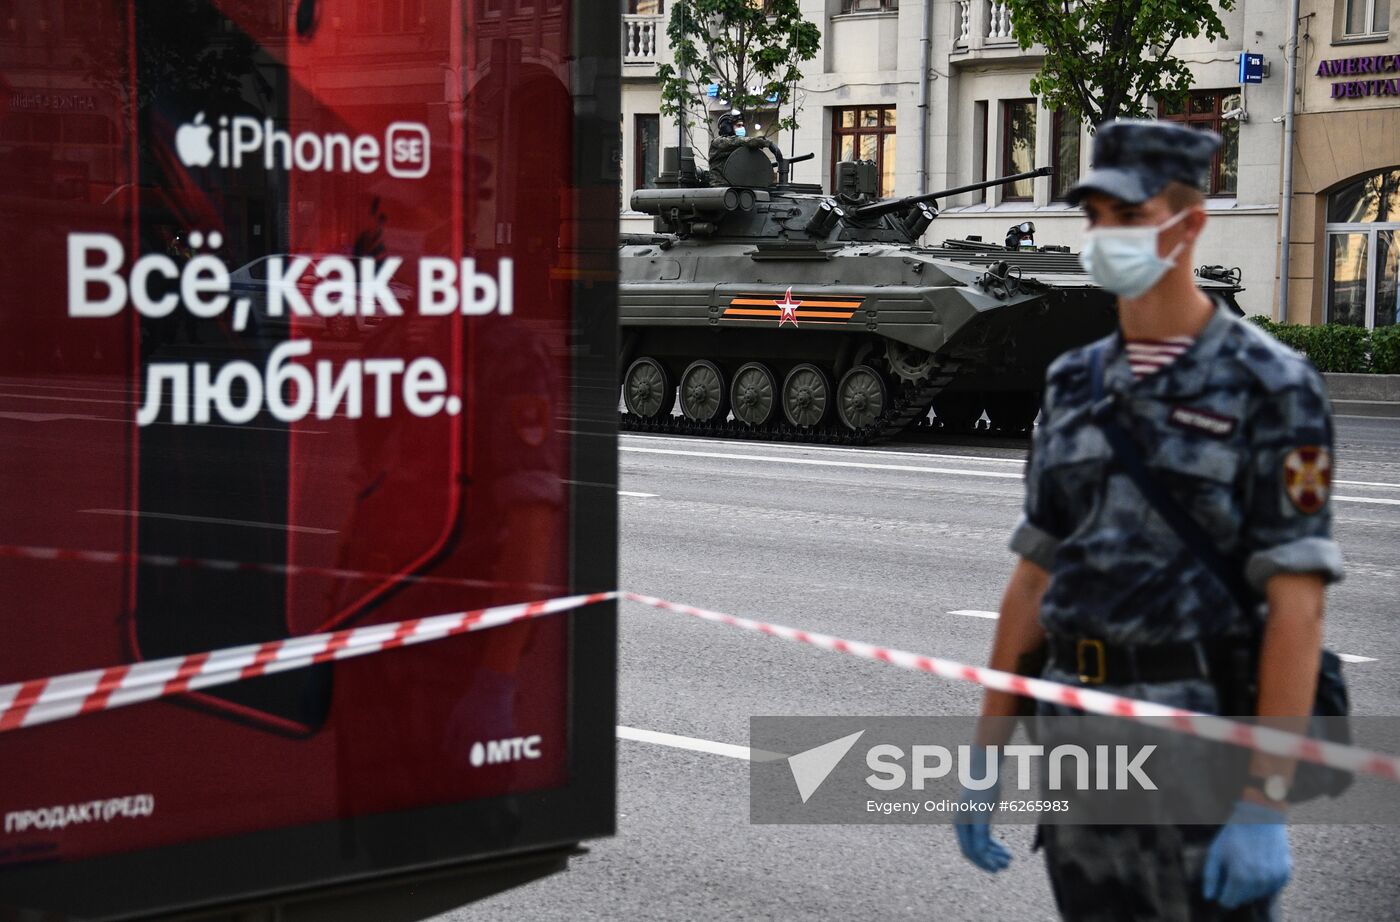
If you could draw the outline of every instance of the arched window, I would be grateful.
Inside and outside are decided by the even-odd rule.
[[[1362,176],[1338,188],[1328,196],[1326,234],[1326,319],[1331,322],[1370,327],[1395,324],[1400,310],[1400,167],[1393,167]]]

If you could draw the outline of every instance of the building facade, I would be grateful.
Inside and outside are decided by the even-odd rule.
[[[973,235],[999,243],[1013,224],[1035,223],[1035,242],[1082,248],[1083,217],[1062,198],[1089,163],[1091,136],[1086,126],[1045,108],[1028,87],[1043,61],[1043,49],[1020,49],[1012,37],[1007,6],[999,0],[803,0],[804,15],[822,30],[822,51],[805,69],[795,99],[801,127],[777,140],[787,152],[817,156],[795,168],[795,179],[831,185],[835,162],[854,156],[876,161],[883,194],[915,195],[1048,165],[1056,175],[940,200],[943,212],[925,237],[930,242]],[[1393,293],[1398,199],[1373,209],[1346,203],[1400,195],[1400,96],[1396,30],[1390,27],[1389,0],[1304,0],[1299,35],[1298,104],[1288,319],[1298,321],[1394,322]],[[1217,131],[1226,140],[1210,177],[1207,230],[1197,250],[1198,263],[1240,269],[1245,289],[1239,300],[1248,312],[1273,315],[1279,304],[1280,221],[1289,4],[1284,0],[1242,0],[1222,15],[1228,36],[1215,41],[1183,40],[1172,50],[1193,72],[1193,90],[1185,107],[1158,106],[1158,116]],[[654,178],[663,147],[676,145],[677,126],[660,113],[655,67],[668,59],[664,28],[671,0],[625,0],[624,49],[624,228],[648,229],[651,219],[625,211],[630,192]],[[1268,69],[1262,84],[1239,84],[1239,55],[1262,54]],[[709,135],[692,131],[692,144],[703,153]],[[1348,181],[1365,187],[1346,193]]]
[[[1400,9],[1394,0],[1303,0],[1299,37],[1298,104],[1291,199],[1288,319],[1298,323],[1340,322],[1373,327],[1396,323],[1400,292],[1400,104]]]

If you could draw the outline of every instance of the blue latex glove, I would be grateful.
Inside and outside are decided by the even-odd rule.
[[[1272,896],[1282,889],[1290,879],[1292,864],[1290,847],[1283,815],[1280,811],[1249,801],[1239,801],[1229,820],[1213,841],[1208,852],[1204,874],[1204,896],[1231,909]]]
[[[961,802],[970,806],[975,805],[980,809],[969,809],[959,814],[966,818],[954,824],[960,849],[966,859],[988,873],[997,873],[1008,866],[1012,856],[1004,844],[991,836],[990,827],[995,805],[999,799],[1000,779],[999,773],[996,783],[986,790],[976,791],[964,787]],[[987,749],[978,747],[972,749],[971,776],[975,778],[986,777]]]

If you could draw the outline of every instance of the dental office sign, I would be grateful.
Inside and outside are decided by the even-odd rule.
[[[1331,83],[1331,99],[1376,97],[1385,96],[1400,97],[1400,54],[1389,54],[1341,59],[1324,59],[1318,65],[1316,76],[1327,78],[1350,77]]]

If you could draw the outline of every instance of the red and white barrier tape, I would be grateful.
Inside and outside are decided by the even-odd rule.
[[[560,613],[618,597],[615,591],[501,606],[386,624],[380,624],[119,666],[0,686],[0,732],[8,731],[260,676],[427,642],[533,618]]]
[[[1296,734],[1102,692],[906,652],[684,605],[637,593],[612,591],[502,606],[292,638],[0,686],[0,733],[264,675],[426,642],[514,622],[564,612],[619,598],[624,600],[858,657],[1076,708],[1083,711],[1133,720],[1164,719],[1169,727],[1185,734],[1400,782],[1400,757],[1304,737]]]
[[[1283,731],[1097,691],[867,644],[688,606],[632,592],[622,592],[624,600],[862,658],[1063,705],[1088,712],[1140,721],[1165,719],[1166,725],[1180,732],[1215,741],[1235,744],[1249,749],[1311,762],[1400,782],[1400,757],[1318,740]]]

